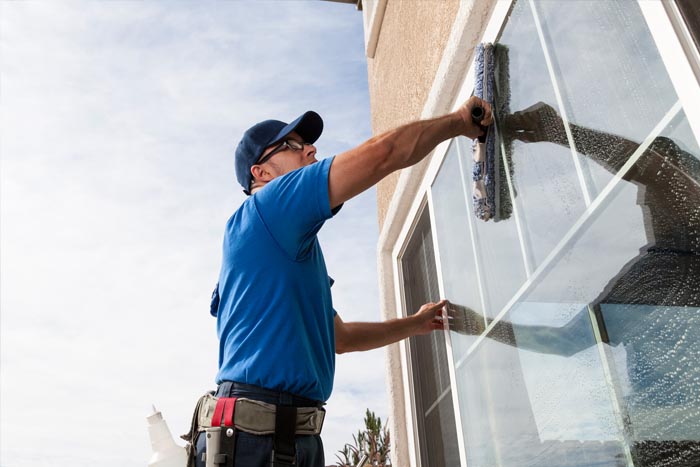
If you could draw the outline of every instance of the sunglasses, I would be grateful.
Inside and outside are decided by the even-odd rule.
[[[311,143],[302,142],[291,139],[287,139],[289,140],[285,140],[281,143],[269,153],[257,161],[254,165],[259,165],[264,163],[270,159],[274,154],[290,149],[294,151],[302,150],[305,145],[311,145]]]

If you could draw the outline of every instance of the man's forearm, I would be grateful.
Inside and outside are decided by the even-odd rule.
[[[389,167],[389,171],[394,171],[412,166],[421,160],[439,144],[444,141],[459,136],[465,132],[465,124],[462,118],[455,112],[435,119],[417,121],[406,124],[378,136],[374,142],[386,151],[385,158]]]
[[[410,336],[414,335],[417,331],[417,325],[411,317],[388,320],[383,322],[352,322],[344,323],[343,328],[343,336],[336,341],[336,353],[342,353],[356,351],[364,351],[382,347],[396,342]]]
[[[378,135],[358,146],[336,156],[333,161],[329,175],[329,200],[332,209],[375,185],[388,175],[398,170],[412,166],[422,160],[441,142],[460,135],[475,138],[483,133],[482,128],[471,120],[472,109],[477,106],[485,108],[485,117],[482,121],[484,125],[489,125],[492,121],[490,106],[485,102],[473,96],[465,104],[456,111],[447,115],[432,119],[415,121]]]

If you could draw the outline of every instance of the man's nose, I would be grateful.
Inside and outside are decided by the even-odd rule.
[[[310,143],[304,143],[304,149],[303,147],[304,154],[305,156],[309,156],[312,153],[316,153],[316,149],[314,145]]]

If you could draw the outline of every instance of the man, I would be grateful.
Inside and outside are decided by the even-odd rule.
[[[274,426],[251,431],[273,431],[267,435],[252,434],[240,425],[235,445],[235,467],[280,466],[320,467],[325,466],[319,426],[304,425],[304,421],[322,416],[322,406],[331,394],[336,353],[373,349],[437,329],[443,329],[442,310],[446,302],[428,303],[410,317],[377,323],[345,323],[333,308],[331,296],[332,279],[328,275],[316,234],[326,221],[339,211],[343,203],[376,184],[389,174],[419,162],[440,142],[460,135],[475,138],[483,134],[482,127],[472,122],[471,110],[478,105],[486,110],[482,125],[491,124],[491,110],[486,102],[472,96],[458,111],[436,119],[413,122],[375,137],[355,148],[331,158],[318,161],[313,144],[321,135],[323,123],[319,115],[309,110],[290,124],[274,120],[262,121],[246,131],[236,150],[235,158],[237,179],[249,197],[228,221],[224,238],[222,267],[212,303],[212,314],[217,317],[217,330],[220,341],[217,397],[243,397],[276,405]],[[199,439],[197,460],[201,461],[204,442]],[[251,419],[261,421],[265,414],[249,414]]]

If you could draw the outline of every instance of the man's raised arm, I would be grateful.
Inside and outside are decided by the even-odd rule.
[[[482,107],[486,111],[481,125],[488,126],[492,121],[491,109],[488,103],[473,96],[455,112],[433,119],[412,122],[374,137],[357,147],[336,156],[330,169],[329,180],[329,196],[332,209],[369,188],[394,171],[412,166],[421,160],[443,141],[461,135],[473,138],[480,136],[483,132],[480,126],[472,122],[471,112],[474,107]]]

